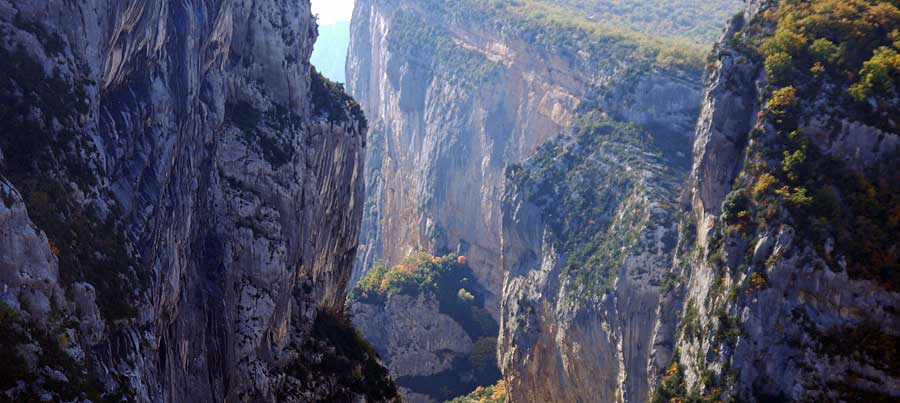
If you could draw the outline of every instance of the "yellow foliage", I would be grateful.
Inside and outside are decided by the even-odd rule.
[[[754,197],[758,198],[764,195],[769,191],[772,186],[776,184],[777,180],[774,176],[768,173],[763,173],[765,174],[761,175],[752,190]]]
[[[794,109],[797,103],[796,90],[793,86],[787,86],[774,91],[769,102],[769,109],[776,117],[785,117],[790,111]]]
[[[876,91],[886,89],[895,85],[897,75],[900,75],[900,52],[887,46],[884,46],[877,49],[870,60],[864,62],[863,67],[860,71],[860,81],[851,86],[850,93],[854,98],[861,101],[873,95]]]
[[[767,281],[763,276],[756,272],[753,272],[750,279],[753,288],[760,288],[766,285]]]
[[[494,400],[506,399],[507,393],[504,380],[499,380],[495,386],[494,391],[491,397]]]
[[[679,366],[677,362],[673,361],[669,368],[667,370],[664,376],[664,379],[669,379],[674,376],[678,374],[679,370]]]
[[[810,70],[813,74],[818,76],[819,75],[825,72],[825,68],[823,64],[820,62],[816,62],[812,68]]]

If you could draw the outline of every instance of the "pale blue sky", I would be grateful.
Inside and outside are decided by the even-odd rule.
[[[327,25],[342,21],[349,21],[351,18],[353,8],[354,0],[311,0],[313,13],[319,15],[319,25]]]

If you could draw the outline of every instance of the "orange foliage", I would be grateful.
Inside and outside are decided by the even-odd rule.
[[[507,393],[506,391],[505,380],[499,380],[496,385],[494,389],[493,393],[491,397],[494,400],[499,400],[506,397]]]
[[[60,255],[60,251],[57,245],[52,241],[53,240],[49,241],[51,251],[55,256],[59,256]]]
[[[467,260],[466,256],[460,255],[457,259],[457,264],[461,265],[465,265],[467,264]]]
[[[754,272],[751,276],[751,284],[753,288],[761,288],[766,285],[767,281],[766,281],[765,277],[764,277],[758,273]]]

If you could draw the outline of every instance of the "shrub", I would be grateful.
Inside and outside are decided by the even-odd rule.
[[[783,165],[783,169],[786,175],[791,181],[795,182],[799,181],[801,177],[806,177],[804,170],[804,165],[807,159],[805,146],[792,152],[784,151],[782,165]]]
[[[756,183],[753,187],[753,194],[755,198],[759,198],[764,195],[768,193],[771,188],[777,183],[777,179],[772,175],[768,173],[763,173],[759,178]]]
[[[497,353],[497,337],[482,337],[477,340],[474,345],[469,357],[470,362],[475,370],[482,371],[488,369],[496,365]]]
[[[768,111],[774,118],[776,126],[782,129],[792,126],[797,106],[797,93],[795,88],[791,86],[787,86],[773,91],[772,95],[768,103]]]
[[[505,403],[507,400],[507,392],[504,380],[500,379],[495,385],[485,387],[481,386],[478,387],[472,392],[467,395],[458,397],[444,403]]]
[[[460,288],[458,292],[458,298],[462,301],[466,303],[470,303],[474,301],[475,299],[474,295],[473,295],[468,291],[463,288]]]
[[[816,39],[811,45],[809,49],[812,56],[819,62],[830,65],[837,63],[839,56],[839,49],[833,42],[825,38]]]
[[[728,223],[732,224],[736,222],[740,219],[740,213],[746,211],[750,204],[750,201],[746,194],[743,190],[739,189],[731,192],[726,196],[722,206],[722,218]]]
[[[777,53],[783,53],[792,56],[799,56],[805,47],[808,41],[805,36],[790,29],[785,25],[781,25],[776,31],[773,36],[765,40],[762,45],[761,49],[765,54],[770,55]]]
[[[784,52],[779,52],[767,56],[765,62],[765,68],[767,77],[771,84],[781,84],[788,83],[791,79],[791,74],[793,67],[793,58],[788,54]]]
[[[763,275],[758,272],[753,272],[750,277],[750,284],[753,289],[759,289],[765,287],[767,283],[766,279]]]
[[[884,46],[877,49],[872,58],[864,63],[862,68],[859,73],[860,77],[859,81],[851,86],[849,90],[850,94],[858,101],[863,101],[877,93],[880,97],[890,98],[895,90],[896,78],[900,73],[900,54],[897,50]]]

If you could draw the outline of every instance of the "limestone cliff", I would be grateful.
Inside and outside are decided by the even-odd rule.
[[[650,131],[639,126],[606,120],[596,111],[583,115],[572,131],[548,143],[527,163],[510,168],[503,207],[502,262],[509,271],[504,287],[499,352],[500,362],[511,402],[646,402],[654,378],[670,359],[671,338],[675,320],[671,313],[672,267],[679,236],[677,194],[681,182],[687,173],[687,149],[690,143],[682,134],[662,130]]]
[[[0,399],[70,401],[389,401],[398,395],[375,356],[340,317],[356,251],[363,200],[363,158],[366,121],[358,107],[340,88],[321,78],[308,63],[317,28],[308,1],[186,1],[142,0],[101,2],[85,1],[0,1],[0,95],[3,105],[0,111],[0,333],[4,363]]]
[[[356,3],[352,24],[347,86],[371,119],[370,149],[367,158],[367,198],[362,237],[364,248],[357,270],[358,277],[380,257],[392,265],[416,251],[427,250],[439,255],[454,252],[468,257],[478,279],[490,293],[487,306],[497,316],[503,279],[500,258],[501,197],[505,165],[529,158],[541,144],[572,125],[579,106],[587,99],[603,105],[603,111],[616,118],[669,128],[685,134],[694,126],[700,71],[692,62],[649,49],[629,36],[613,35],[606,37],[576,24],[581,18],[549,21],[529,17],[512,2],[492,5],[477,0],[443,1],[361,0]],[[693,65],[685,70],[658,68],[656,61],[672,57],[672,64]]]
[[[896,290],[898,270],[897,203],[898,107],[897,86],[869,75],[881,55],[896,54],[900,11],[888,2],[853,2],[836,14],[823,3],[749,1],[744,14],[736,18],[714,53],[694,150],[694,163],[685,202],[697,227],[696,246],[684,255],[683,290],[685,298],[674,358],[660,384],[658,400],[683,399],[755,402],[776,401],[896,401],[900,395],[900,373],[896,364],[899,295]],[[856,21],[873,21],[852,35],[837,28],[850,12]],[[844,49],[831,54],[831,45]]]
[[[627,401],[645,401],[654,375],[669,362],[676,318],[673,310],[662,311],[664,282],[673,262],[679,210],[673,205],[681,179],[687,177],[694,128],[699,111],[704,53],[679,41],[657,41],[634,32],[620,33],[611,21],[599,21],[572,4],[596,7],[598,15],[609,12],[598,2],[521,2],[363,0],[356,3],[351,30],[351,47],[347,67],[349,89],[372,120],[367,159],[367,198],[356,278],[362,278],[382,258],[390,268],[417,251],[464,254],[486,296],[486,307],[501,324],[499,343],[500,363],[512,401],[612,401],[627,394]],[[428,311],[428,299],[391,300],[383,306],[359,306],[353,318],[386,357],[405,355],[408,351],[380,331],[384,322],[394,326],[401,314]],[[531,183],[504,193],[505,167],[527,160],[536,154],[540,156],[524,165],[545,186],[536,191]],[[427,343],[431,316],[416,315],[424,326],[409,326],[407,337],[425,344],[408,347],[432,364],[435,347]],[[540,242],[544,225],[577,208],[558,236],[566,246]],[[396,375],[413,372],[432,377],[434,371],[399,360],[388,364]],[[586,166],[591,169],[539,179],[557,158],[573,167],[557,167],[558,172]],[[591,189],[571,206],[553,206],[583,186]],[[538,306],[545,308],[528,328],[520,320]],[[567,261],[594,255],[602,262],[572,265]],[[672,331],[656,331],[659,316],[666,316]],[[583,287],[562,281],[569,276],[587,279]],[[540,203],[519,194],[545,193]],[[520,213],[507,212],[519,206],[541,205]],[[520,232],[538,233],[537,238],[515,239]],[[590,150],[577,146],[581,140],[602,149]],[[608,256],[611,251],[622,246],[636,249]],[[664,15],[652,29],[660,29],[670,21]],[[716,2],[713,7],[731,10],[726,2]],[[568,140],[551,141],[563,132]],[[546,7],[547,15],[532,9]],[[606,273],[593,276],[593,268]],[[669,346],[656,350],[656,342]]]

